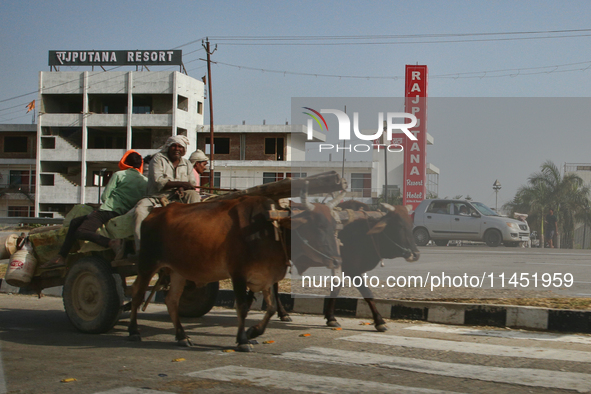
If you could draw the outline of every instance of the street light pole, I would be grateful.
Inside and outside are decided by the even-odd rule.
[[[501,188],[501,185],[497,178],[493,184],[493,190],[494,190],[496,194],[495,205],[495,210],[498,214],[498,192]]]

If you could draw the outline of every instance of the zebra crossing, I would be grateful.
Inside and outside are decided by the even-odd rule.
[[[591,337],[579,335],[561,335],[545,333],[479,329],[428,324],[404,326],[395,333],[354,333],[337,337],[292,351],[265,354],[266,358],[290,363],[264,368],[248,365],[243,355],[235,354],[229,365],[207,368],[184,374],[188,378],[209,380],[224,384],[246,384],[249,388],[290,390],[296,392],[332,393],[386,392],[423,394],[472,392],[480,384],[496,385],[500,384],[505,392],[509,386],[529,393],[541,390],[578,392],[582,393],[591,392]],[[429,387],[415,387],[407,381],[403,385],[397,377],[404,371],[425,376],[428,381],[435,382],[441,378],[459,379],[471,382],[472,390],[460,385],[457,390],[437,389],[436,385]],[[99,394],[168,394],[164,391],[123,387],[118,389],[103,392]],[[447,358],[437,357],[437,361],[411,355],[416,351],[442,352],[457,355],[451,363]],[[359,372],[346,377],[329,376],[334,369],[324,369],[326,365],[341,365]],[[389,371],[391,378],[387,382],[370,380],[370,371]],[[471,339],[484,337],[505,339],[509,344],[480,343]],[[473,356],[482,356],[498,361],[496,366],[475,362]],[[441,337],[443,333],[455,335],[450,339],[411,336],[415,333],[430,334]],[[524,367],[503,365],[508,358],[524,360]],[[575,372],[556,367],[556,365],[578,366]],[[302,372],[300,366],[318,365],[313,369]],[[568,350],[575,345],[587,350]],[[553,346],[557,344],[568,343],[567,347]],[[399,355],[401,349],[413,350]],[[350,350],[356,344],[363,346]]]
[[[508,368],[473,365],[391,356],[326,348],[310,347],[297,352],[284,353],[282,357],[304,362],[315,362],[377,367],[410,371],[434,375],[522,385],[529,386],[576,390],[580,392],[586,392],[591,390],[591,375],[578,373],[530,369],[526,368]]]

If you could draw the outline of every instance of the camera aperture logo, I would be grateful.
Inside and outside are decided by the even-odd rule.
[[[322,121],[328,132],[328,127],[326,121],[322,115],[317,111],[311,108],[307,107],[303,107],[303,108],[313,112],[315,115],[311,114],[307,112],[302,112],[305,114],[310,116],[317,122],[321,129],[322,131],[323,127],[322,124],[318,118],[319,117]],[[311,140],[310,131],[311,125],[310,127],[311,120],[309,120],[308,129],[308,140]]]
[[[392,141],[392,135],[394,130],[399,130],[405,134],[410,140],[417,141],[417,137],[409,130],[417,125],[417,119],[415,115],[409,113],[387,112],[386,117],[386,127],[383,127],[384,121],[384,112],[378,112],[378,129],[376,133],[372,134],[364,134],[359,131],[359,112],[353,112],[353,131],[356,138],[365,141],[372,141],[372,144],[357,144],[346,147],[342,147],[332,144],[319,144],[319,152],[324,152],[334,150],[337,152],[344,149],[361,153],[368,152],[374,147],[379,151],[380,147],[384,147],[390,152],[403,152],[403,146],[399,144],[380,144],[378,142],[384,131],[386,132],[386,141]],[[319,125],[320,129],[328,131],[328,126],[326,121],[322,114],[332,114],[336,116],[338,121],[339,140],[351,140],[351,122],[349,117],[345,112],[334,109],[322,109],[318,111],[308,107],[301,107],[311,112],[302,112],[312,118],[307,120],[307,137],[308,141],[313,141],[313,119]],[[410,123],[395,123],[393,119],[410,119]]]

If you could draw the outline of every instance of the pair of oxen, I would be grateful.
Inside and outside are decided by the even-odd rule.
[[[239,351],[251,351],[250,340],[264,333],[267,323],[278,309],[281,320],[290,320],[279,300],[277,283],[284,278],[291,260],[300,274],[310,267],[342,267],[342,272],[351,277],[362,274],[376,267],[381,260],[402,257],[409,261],[418,261],[419,255],[412,233],[412,221],[405,206],[386,206],[388,212],[380,219],[367,217],[349,222],[337,233],[337,222],[333,215],[334,206],[338,203],[338,197],[325,204],[308,202],[304,192],[301,204],[292,204],[291,216],[272,221],[268,215],[274,201],[262,196],[245,196],[235,199],[189,204],[172,204],[163,208],[157,208],[143,221],[137,278],[133,286],[130,322],[128,329],[131,340],[141,340],[137,322],[137,313],[153,275],[159,271],[170,275],[170,286],[165,302],[176,332],[177,343],[182,346],[192,345],[181,324],[179,313],[179,302],[187,280],[192,281],[198,286],[230,278],[234,288],[238,321],[237,343]],[[245,331],[245,320],[255,293],[262,291],[267,307],[265,315],[259,323]],[[376,309],[370,289],[363,286],[360,291],[372,310],[375,326],[378,331],[385,331],[385,322]],[[334,315],[334,307],[339,288],[331,294],[326,316],[328,326],[338,325]],[[345,208],[360,208],[364,204],[347,202]],[[342,244],[339,255],[338,241]]]

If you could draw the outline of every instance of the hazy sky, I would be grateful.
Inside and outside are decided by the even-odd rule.
[[[291,97],[402,97],[404,66],[408,64],[426,64],[429,68],[429,96],[442,98],[501,97],[591,97],[591,1],[395,1],[355,2],[281,1],[257,2],[235,1],[54,1],[4,1],[0,3],[0,71],[0,123],[31,123],[31,114],[25,114],[24,105],[37,97],[38,71],[48,71],[48,50],[165,49],[180,47],[184,54],[184,62],[190,76],[200,78],[206,73],[200,39],[206,37],[219,46],[211,59],[221,62],[212,66],[215,124],[263,124],[282,124],[291,117]],[[504,185],[499,194],[499,204],[511,198],[518,186],[548,158],[561,167],[565,162],[591,162],[589,125],[579,122],[573,128],[565,117],[558,129],[520,126],[518,130],[501,129],[497,135],[487,127],[474,126],[468,137],[458,138],[459,132],[449,123],[439,128],[434,117],[427,122],[436,144],[428,148],[427,159],[440,169],[440,196],[466,194],[494,206],[493,182],[497,179]],[[301,36],[329,36],[333,38],[301,40]],[[474,35],[478,33],[509,33],[524,32],[529,34]],[[575,107],[585,108],[587,100],[582,100]],[[584,109],[579,112],[583,120],[588,112]],[[276,40],[298,36],[300,40]]]

